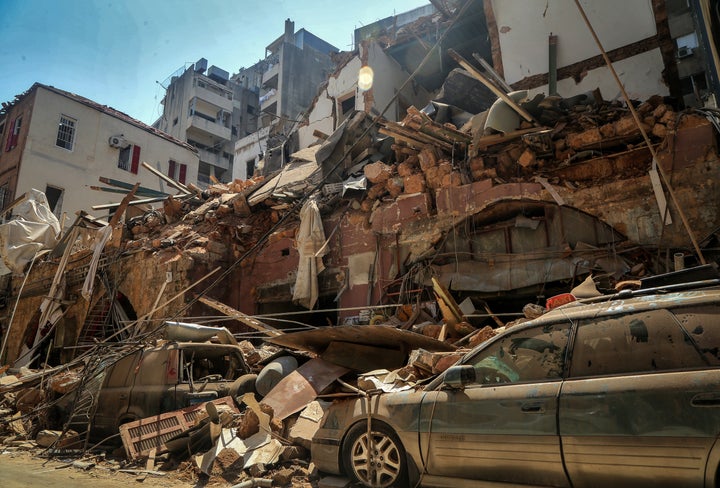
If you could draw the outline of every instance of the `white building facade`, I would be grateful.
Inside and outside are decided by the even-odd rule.
[[[80,96],[48,86],[37,83],[11,104],[6,104],[0,116],[0,208],[6,208],[12,200],[33,188],[45,192],[54,213],[59,216],[66,213],[72,217],[76,211],[84,210],[92,213],[91,206],[118,202],[124,197],[122,186],[131,186],[139,182],[142,188],[138,196],[149,196],[156,193],[177,193],[168,184],[140,164],[146,162],[164,174],[184,183],[197,182],[198,156],[193,147],[155,129],[123,113]],[[92,186],[106,188],[106,192],[94,190]],[[101,176],[112,184],[100,184]]]

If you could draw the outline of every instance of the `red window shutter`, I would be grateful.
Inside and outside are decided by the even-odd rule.
[[[170,178],[175,178],[176,164],[177,163],[173,160],[169,160],[169,164],[168,175]]]
[[[15,124],[17,119],[15,118],[14,118],[7,128],[7,136],[5,150],[6,152],[12,149],[14,140],[15,139],[14,130]]]
[[[141,150],[140,146],[135,145],[133,148],[132,156],[131,171],[133,174],[137,174],[139,169],[140,151]]]
[[[187,165],[185,164],[180,164],[179,178],[179,182],[185,185],[186,179]]]

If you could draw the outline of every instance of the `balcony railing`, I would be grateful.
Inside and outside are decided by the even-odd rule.
[[[204,132],[222,140],[231,141],[231,129],[213,121],[208,120],[196,114],[194,115],[190,115],[187,120],[187,126]]]

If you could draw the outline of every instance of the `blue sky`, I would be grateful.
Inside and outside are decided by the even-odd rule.
[[[353,29],[386,17],[428,4],[428,0],[364,0],[353,3],[335,0],[268,0],[262,1],[226,0],[0,0],[0,10],[3,20],[0,32],[0,101],[7,101],[27,89],[36,81],[76,93],[117,109],[150,124],[159,116],[164,91],[159,84],[179,68],[202,57],[207,58],[209,63],[232,73],[253,64],[264,56],[265,47],[282,34],[286,17],[294,21],[296,30],[304,28],[342,50],[350,50]]]

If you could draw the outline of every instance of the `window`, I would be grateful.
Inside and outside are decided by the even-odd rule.
[[[131,145],[127,147],[120,149],[118,160],[118,168],[136,174],[138,173],[140,160],[140,154],[141,148],[137,145]]]
[[[686,334],[688,334],[693,344],[704,358],[708,365],[717,367],[720,366],[720,328],[718,325],[717,319],[720,314],[720,306],[713,305],[698,308],[688,309],[686,308],[674,310],[675,315]]]
[[[57,133],[56,146],[69,150],[73,149],[74,138],[75,134],[76,120],[61,114]]]
[[[21,128],[22,122],[22,116],[17,116],[13,121],[10,126],[11,129],[8,134],[5,148],[6,152],[11,150],[18,145],[19,133]]]
[[[173,160],[169,160],[168,176],[178,181],[184,185],[186,181],[187,165],[185,164],[179,164]]]
[[[575,377],[664,371],[700,367],[706,364],[692,340],[668,310],[656,310],[607,318],[580,321],[572,356],[570,374]]]
[[[509,335],[480,351],[477,356],[466,362],[474,367],[477,381],[482,384],[511,383],[533,381],[548,381],[561,379],[563,374],[566,351],[570,329],[570,323],[560,323],[547,325],[519,331]]]
[[[128,171],[130,166],[129,166],[131,150],[131,146],[120,149],[119,153],[118,164],[118,168],[123,170]]]
[[[6,183],[1,186],[0,187],[0,210],[4,209],[9,202],[9,195],[8,191],[10,186]]]
[[[62,205],[64,190],[60,188],[49,185],[47,185],[45,190],[45,194],[51,211],[59,218],[62,207]]]
[[[246,179],[250,179],[254,174],[255,170],[255,159],[250,159],[246,161]]]

